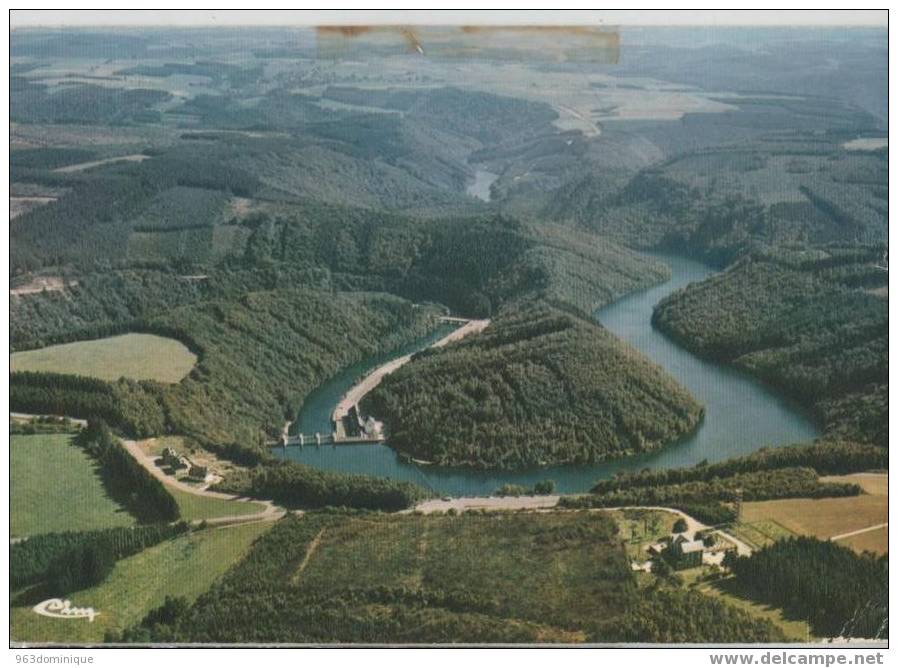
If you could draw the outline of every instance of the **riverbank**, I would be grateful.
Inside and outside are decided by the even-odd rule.
[[[338,426],[353,407],[357,406],[364,396],[378,386],[385,377],[410,361],[415,353],[409,353],[396,358],[377,367],[368,373],[345,394],[337,404],[332,415],[332,423]],[[483,331],[490,323],[490,319],[482,319],[478,320],[470,320],[455,330],[434,343],[430,347],[439,348],[470,335]]]
[[[715,270],[696,261],[668,255],[652,255],[670,266],[671,278],[666,282],[627,296],[597,311],[594,316],[603,326],[635,349],[634,355],[642,355],[661,366],[706,407],[703,421],[694,433],[680,441],[646,454],[610,459],[598,464],[537,467],[512,471],[459,469],[416,465],[384,444],[342,445],[338,447],[273,448],[272,455],[329,471],[370,475],[421,484],[438,495],[447,494],[460,497],[487,496],[506,483],[531,488],[540,481],[553,480],[559,493],[581,493],[590,490],[596,481],[621,472],[694,466],[705,459],[710,463],[750,454],[761,448],[814,440],[820,431],[801,408],[745,373],[706,361],[681,348],[650,325],[653,308],[664,296],[713,274]],[[367,367],[363,363],[334,378],[309,396],[293,427],[307,433],[330,431],[333,408]],[[430,344],[420,342],[417,349]]]

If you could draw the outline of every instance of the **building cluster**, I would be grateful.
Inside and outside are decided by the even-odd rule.
[[[208,474],[208,467],[193,463],[187,456],[180,454],[172,448],[168,447],[163,450],[162,457],[162,465],[170,468],[176,471],[186,469],[190,478],[204,480]]]
[[[712,554],[721,557],[728,551],[734,551],[735,547],[730,545],[712,544],[706,545],[703,539],[697,536],[690,538],[687,533],[674,533],[663,541],[649,545],[647,550],[653,557],[663,559],[675,570],[682,570],[700,566],[705,562],[719,561],[721,559],[711,559]]]

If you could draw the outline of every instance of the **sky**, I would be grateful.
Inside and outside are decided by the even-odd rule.
[[[594,24],[621,25],[673,25],[846,26],[888,26],[888,10],[837,10],[823,11],[801,10],[673,10],[564,11],[519,11],[355,10],[308,11],[296,10],[72,10],[10,10],[10,28],[38,26],[203,26],[207,27],[253,25],[282,26],[348,24],[395,24],[412,25],[467,24],[502,25],[539,24],[572,25]]]

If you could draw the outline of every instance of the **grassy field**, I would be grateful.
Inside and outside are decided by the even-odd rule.
[[[774,522],[793,534],[810,535],[823,539],[888,522],[888,476],[856,474],[822,478],[827,481],[856,483],[862,486],[865,493],[856,497],[813,499],[790,499],[744,503],[743,508],[743,522],[756,527],[760,523],[768,527]],[[887,531],[873,531],[846,539],[844,544],[856,549],[869,549],[881,553],[887,552]]]
[[[36,350],[13,353],[10,358],[11,371],[36,371],[83,375],[108,380],[116,380],[122,377],[171,383],[178,382],[188,374],[196,362],[196,357],[180,341],[148,334],[128,334],[107,338],[56,345]]]
[[[12,536],[23,536],[56,531],[95,529],[135,524],[133,517],[107,496],[93,461],[83,450],[71,443],[71,434],[44,434],[40,435],[10,435],[10,493],[11,505],[10,532]]]
[[[88,643],[101,642],[107,630],[120,630],[139,621],[151,609],[160,605],[167,595],[182,596],[192,601],[203,592],[234,563],[244,555],[253,541],[271,527],[271,523],[255,523],[223,528],[212,528],[182,536],[155,546],[118,563],[108,578],[101,585],[70,595],[71,604],[81,607],[91,606],[99,613],[93,622],[83,619],[56,619],[39,616],[28,606],[10,607],[11,638],[16,641],[72,643]]]
[[[264,505],[253,502],[243,502],[220,499],[191,494],[174,488],[167,488],[178,504],[182,519],[190,521],[230,516],[242,516],[261,512],[265,509]]]
[[[730,527],[728,531],[754,549],[759,549],[778,540],[796,535],[784,526],[773,520],[766,519],[752,522],[740,522]]]

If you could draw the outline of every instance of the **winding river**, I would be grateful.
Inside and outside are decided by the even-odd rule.
[[[595,317],[607,328],[665,369],[706,407],[705,419],[695,432],[678,442],[649,454],[613,460],[594,465],[546,467],[520,471],[475,471],[415,465],[403,461],[386,445],[353,445],[274,448],[274,455],[328,470],[374,475],[419,483],[441,494],[457,496],[489,495],[505,482],[531,486],[540,480],[553,479],[559,492],[582,492],[588,490],[595,480],[609,477],[618,471],[691,466],[703,460],[713,462],[753,452],[763,446],[776,446],[814,439],[820,433],[808,415],[797,406],[744,373],[699,358],[681,348],[651,326],[652,309],[666,294],[713,274],[713,270],[698,262],[675,256],[654,255],[672,268],[672,278],[664,284],[630,295],[597,311]],[[444,327],[406,348],[350,367],[314,391],[307,399],[293,428],[306,433],[331,431],[330,415],[338,401],[360,375],[390,358],[430,345],[449,331]]]

